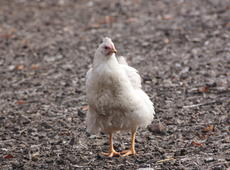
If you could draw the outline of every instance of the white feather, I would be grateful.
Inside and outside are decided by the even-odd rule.
[[[141,89],[141,79],[139,74],[137,70],[129,66],[123,57],[117,59],[113,53],[110,57],[105,57],[100,50],[100,45],[96,52],[94,59],[93,68],[89,69],[86,76],[86,95],[89,106],[86,119],[87,130],[92,133],[96,133],[101,131],[107,133],[123,130],[134,130],[140,126],[145,126],[151,123],[154,115],[155,114],[153,104],[150,100],[146,93]]]

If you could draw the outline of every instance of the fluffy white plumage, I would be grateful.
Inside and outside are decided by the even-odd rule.
[[[135,68],[129,66],[123,57],[116,58],[114,51],[111,52],[111,49],[115,50],[114,45],[110,38],[104,38],[103,43],[99,45],[94,57],[93,66],[87,73],[86,88],[86,95],[89,107],[87,114],[86,122],[87,126],[87,130],[92,133],[103,132],[108,133],[112,133],[118,131],[124,130],[128,130],[135,131],[138,127],[143,126],[150,124],[155,114],[153,104],[150,100],[146,93],[141,89],[141,78],[138,72]],[[108,53],[108,49],[110,50]]]

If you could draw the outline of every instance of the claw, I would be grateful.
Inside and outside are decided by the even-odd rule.
[[[136,151],[134,150],[125,150],[120,153],[124,153],[125,154],[121,155],[121,157],[125,157],[131,155],[136,155]]]
[[[120,153],[124,153],[124,154],[120,156],[124,157],[130,155],[136,155],[135,146],[135,140],[136,130],[132,132],[132,137],[131,146],[129,150],[125,150]]]
[[[109,153],[102,152],[101,154],[105,156],[112,157],[116,156],[120,156],[120,153],[115,151],[114,149],[113,151],[107,152]]]
[[[112,133],[110,133],[109,136],[109,145],[110,143],[109,152],[107,153],[102,153],[102,155],[110,157],[113,157],[119,155],[120,157],[120,153],[115,151],[113,146]]]

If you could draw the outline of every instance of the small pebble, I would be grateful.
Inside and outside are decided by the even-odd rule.
[[[96,139],[97,136],[96,135],[92,135],[88,138],[92,139]]]
[[[75,138],[74,137],[69,141],[69,145],[74,145],[75,143]]]
[[[223,170],[225,168],[221,165],[218,165],[212,168],[214,169],[211,170]]]
[[[152,135],[148,136],[149,141],[150,140],[152,140],[156,139],[155,136]]]
[[[205,161],[206,163],[215,161],[213,157],[209,157],[205,159]]]
[[[162,123],[159,123],[151,125],[148,127],[148,130],[154,134],[161,135],[165,135],[166,133],[166,128]]]

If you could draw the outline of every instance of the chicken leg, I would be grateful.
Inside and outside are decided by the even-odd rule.
[[[136,154],[135,147],[135,142],[136,130],[133,130],[132,133],[131,146],[129,150],[122,151],[121,153],[125,153],[121,156],[124,157],[130,155],[135,155]]]
[[[120,153],[115,151],[113,145],[112,133],[110,133],[109,136],[109,143],[110,147],[109,148],[109,152],[107,153],[103,153],[101,154],[109,157],[113,157],[117,155],[120,155]]]

